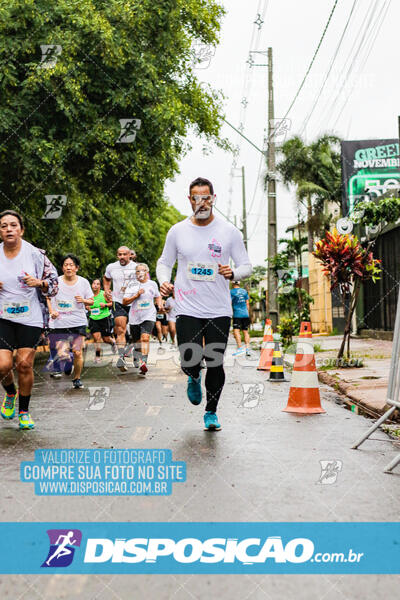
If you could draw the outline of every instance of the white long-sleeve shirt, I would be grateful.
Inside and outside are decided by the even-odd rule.
[[[231,257],[235,265],[233,270],[235,279],[247,277],[251,274],[252,268],[240,231],[236,227],[215,215],[213,221],[204,227],[193,224],[189,218],[174,225],[168,232],[163,252],[157,263],[157,277],[160,284],[170,280],[172,269],[176,261],[178,261],[175,289],[176,311],[177,315],[194,316],[200,318],[213,318],[223,316],[232,316],[232,309],[229,288],[229,281],[222,276],[218,274],[218,264],[228,265]]]

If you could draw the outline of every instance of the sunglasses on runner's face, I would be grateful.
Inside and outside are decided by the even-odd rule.
[[[193,195],[192,194],[191,199],[195,201],[196,205],[201,204],[206,202],[210,204],[214,204],[215,198],[215,196],[211,195]]]

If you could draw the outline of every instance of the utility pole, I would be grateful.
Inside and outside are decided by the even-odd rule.
[[[277,229],[276,206],[276,185],[275,162],[275,144],[274,137],[275,133],[274,122],[273,76],[272,48],[268,47],[268,137],[267,158],[268,180],[268,285],[267,312],[274,328],[278,325],[277,283],[275,275],[272,269],[271,261],[277,252]]]
[[[246,202],[245,179],[245,166],[241,166],[241,175],[233,175],[233,177],[242,177],[242,227],[241,229],[246,250],[248,249],[247,228],[247,219]],[[235,227],[236,225],[236,215],[234,218]],[[238,168],[234,170],[240,170]]]
[[[242,175],[242,231],[244,242],[244,243],[246,250],[248,250],[247,227],[247,221],[246,204],[245,181],[245,167],[243,166],[241,167]]]

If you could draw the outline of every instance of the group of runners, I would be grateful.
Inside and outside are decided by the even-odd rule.
[[[19,429],[34,429],[34,423],[29,410],[33,379],[34,352],[45,334],[49,339],[50,355],[47,367],[52,377],[72,374],[72,386],[77,389],[82,388],[83,349],[88,324],[95,343],[95,360],[100,361],[101,341],[109,345],[117,356],[116,367],[122,371],[127,371],[129,356],[141,375],[146,375],[151,334],[156,335],[160,343],[170,335],[173,344],[177,338],[181,367],[187,377],[187,396],[192,405],[200,405],[203,395],[201,377],[202,367],[206,366],[204,429],[221,430],[216,411],[225,380],[223,364],[234,304],[234,332],[239,351],[249,349],[248,328],[248,294],[236,284],[230,292],[229,283],[250,276],[252,268],[239,230],[212,212],[216,197],[211,181],[199,177],[190,184],[189,199],[193,214],[170,229],[156,271],[158,284],[150,278],[148,264],[136,262],[135,252],[123,245],[118,249],[117,260],[107,266],[103,277],[92,282],[79,275],[80,261],[73,253],[63,256],[60,276],[44,252],[23,239],[24,225],[22,216],[14,210],[4,210],[0,216],[0,377],[5,393],[0,412],[4,419],[13,419],[18,411]],[[245,331],[245,347],[241,345],[240,328]],[[170,282],[176,261],[177,267],[175,281]],[[14,379],[14,358],[18,381],[18,387]],[[228,265],[231,259],[235,267]]]

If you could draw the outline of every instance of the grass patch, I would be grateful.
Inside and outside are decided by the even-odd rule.
[[[315,354],[316,353],[327,352],[335,352],[335,350],[329,349],[323,349],[321,344],[319,343],[314,343],[313,345]]]
[[[261,338],[263,337],[264,333],[265,332],[261,331],[250,330],[249,333],[250,337]]]

